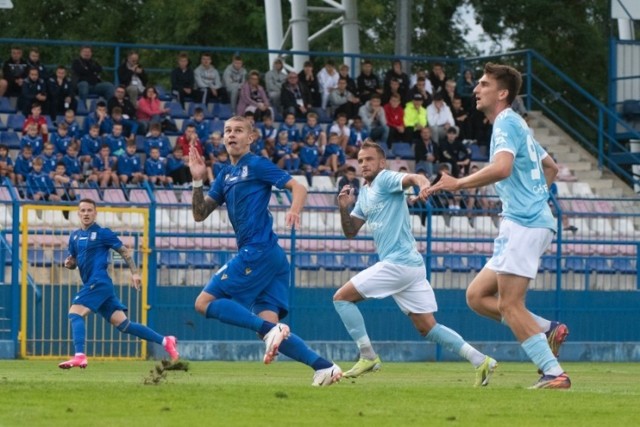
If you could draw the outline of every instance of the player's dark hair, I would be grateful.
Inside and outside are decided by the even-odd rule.
[[[78,206],[83,203],[87,203],[92,204],[96,209],[97,205],[96,202],[92,199],[88,198],[83,198],[78,202]]]
[[[489,62],[484,66],[484,73],[491,76],[496,79],[499,89],[504,89],[508,90],[507,103],[510,104],[514,101],[520,90],[522,83],[522,75],[514,68],[506,65],[496,64]]]

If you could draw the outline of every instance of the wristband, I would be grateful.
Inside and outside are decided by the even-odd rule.
[[[192,181],[192,188],[199,188],[203,187],[203,180],[196,180]]]

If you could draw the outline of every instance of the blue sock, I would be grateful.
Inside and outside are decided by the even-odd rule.
[[[85,321],[83,317],[77,314],[72,314],[68,314],[68,318],[70,321],[72,334],[75,353],[85,353],[85,348],[86,330]]]
[[[441,345],[448,350],[458,354],[465,343],[464,339],[459,334],[447,327],[440,324],[436,324],[425,337],[428,340]]]
[[[117,326],[117,329],[122,332],[136,336],[144,340],[154,342],[158,344],[162,344],[164,337],[148,327],[139,323],[131,322],[127,319]]]
[[[214,318],[220,320],[221,322],[252,330],[263,336],[267,334],[275,325],[260,318],[241,305],[229,299],[217,299],[209,304],[206,311],[206,318]]]
[[[320,356],[308,347],[304,341],[295,334],[291,333],[288,339],[283,340],[279,347],[278,351],[292,359],[305,364],[316,370],[332,367],[333,364]]]
[[[532,336],[525,340],[521,345],[521,346],[527,355],[540,370],[546,375],[552,375],[556,376],[561,374],[564,372],[560,366],[556,358],[549,347],[546,337],[543,333],[539,333]]]

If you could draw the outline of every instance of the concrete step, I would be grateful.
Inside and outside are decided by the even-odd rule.
[[[589,171],[594,169],[594,166],[589,163],[590,162],[582,161],[583,162],[578,161],[576,162],[570,162],[564,163],[570,170],[575,171]]]
[[[553,150],[552,153],[557,162],[565,164],[570,163],[580,162],[582,159],[580,153],[568,152],[558,152],[555,150]]]
[[[597,169],[592,169],[594,170],[582,171],[574,171],[574,175],[580,181],[588,181],[601,178],[602,176],[602,171],[601,171]]]
[[[615,187],[617,188],[596,188],[594,193],[598,196],[603,197],[609,197],[613,198],[620,197],[623,195],[623,188],[619,188]]]
[[[597,180],[591,180],[587,181],[591,187],[591,188],[595,190],[600,189],[609,189],[613,188],[615,182],[611,179],[599,179]]]

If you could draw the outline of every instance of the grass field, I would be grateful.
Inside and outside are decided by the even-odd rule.
[[[532,364],[501,363],[488,388],[473,389],[474,372],[467,363],[386,363],[380,372],[324,388],[310,387],[312,370],[294,362],[282,362],[267,366],[254,362],[191,362],[188,372],[169,371],[166,379],[155,385],[143,384],[158,362],[92,361],[86,370],[61,371],[54,361],[6,361],[0,361],[0,426],[263,426],[600,426],[640,426],[640,364],[606,363],[563,363],[573,381],[573,388],[567,391],[526,389],[538,378]]]

